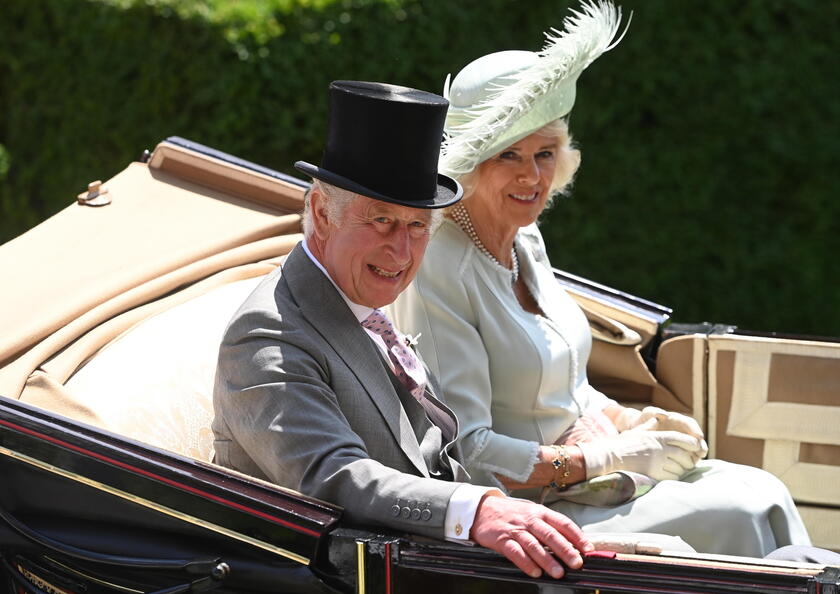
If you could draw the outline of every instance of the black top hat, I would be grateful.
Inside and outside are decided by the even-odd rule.
[[[330,110],[327,142],[321,167],[300,160],[294,164],[297,169],[329,184],[375,199],[417,208],[443,208],[456,202],[462,197],[462,189],[455,180],[437,172],[438,159],[448,101],[438,95],[405,87],[380,83],[353,81],[335,81],[330,84]]]

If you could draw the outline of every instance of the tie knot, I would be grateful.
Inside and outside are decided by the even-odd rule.
[[[421,400],[425,387],[427,379],[425,371],[416,354],[404,342],[386,315],[380,309],[374,309],[372,313],[360,323],[364,328],[380,336],[387,347],[387,355],[393,366],[394,372],[398,378],[408,389],[416,399]]]
[[[395,337],[396,335],[393,324],[384,313],[379,309],[374,309],[372,313],[361,323],[363,327],[383,337]]]

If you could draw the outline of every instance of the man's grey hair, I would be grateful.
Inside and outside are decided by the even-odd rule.
[[[304,210],[302,217],[302,225],[305,238],[309,238],[314,230],[312,221],[311,202],[310,198],[313,191],[317,190],[326,198],[323,202],[329,219],[338,226],[342,223],[345,210],[355,199],[358,194],[316,179],[312,184],[305,194]]]
[[[314,230],[311,207],[311,193],[317,189],[324,197],[323,203],[328,217],[336,226],[340,226],[343,222],[346,209],[360,194],[338,187],[316,179],[304,195],[304,210],[302,216],[302,224],[304,236],[309,239]],[[439,226],[443,219],[443,209],[432,209],[429,229],[431,234]]]

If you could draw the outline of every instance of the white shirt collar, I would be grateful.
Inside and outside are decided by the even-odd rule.
[[[324,267],[317,258],[313,255],[308,246],[308,242],[305,238],[302,242],[302,246],[306,254],[311,260],[323,273],[330,282],[331,282],[356,318],[360,323],[366,319],[374,310],[374,308],[358,304],[350,300],[347,296],[335,282]]]

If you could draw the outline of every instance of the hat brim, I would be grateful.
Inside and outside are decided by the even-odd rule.
[[[564,31],[553,29],[547,34],[547,43],[538,54],[511,50],[489,54],[471,62],[455,77],[450,86],[448,78],[442,95],[451,101],[447,114],[446,138],[442,146],[438,169],[448,175],[461,176],[474,170],[477,165],[549,123],[569,114],[574,103],[577,78],[595,59],[618,44],[624,34],[618,35],[621,18],[621,10],[605,0],[597,2],[584,2],[580,8],[564,20]]]
[[[446,175],[439,173],[437,177],[437,190],[434,196],[424,200],[408,200],[395,196],[385,195],[362,185],[348,178],[307,162],[298,160],[294,165],[297,170],[314,178],[346,190],[371,198],[382,201],[415,208],[428,209],[444,208],[453,205],[462,198],[463,191],[459,183],[454,179]]]

